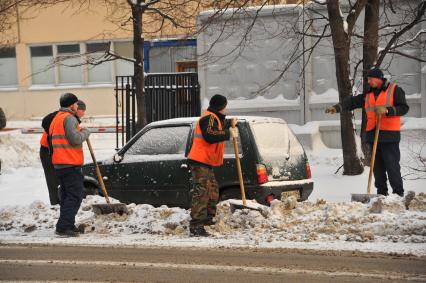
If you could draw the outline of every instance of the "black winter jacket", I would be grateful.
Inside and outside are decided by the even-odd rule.
[[[337,112],[346,111],[351,111],[358,108],[363,108],[365,103],[366,95],[373,91],[376,99],[382,90],[386,90],[389,84],[385,78],[381,88],[372,88],[366,93],[361,94],[356,96],[347,97],[343,102],[335,105]],[[388,112],[387,116],[403,116],[409,111],[409,107],[406,101],[405,93],[402,88],[396,85],[394,92],[394,107],[388,107]],[[381,130],[379,133],[379,138],[378,142],[400,142],[400,131],[387,131]],[[375,129],[366,132],[366,142],[373,143],[374,139],[374,135]]]

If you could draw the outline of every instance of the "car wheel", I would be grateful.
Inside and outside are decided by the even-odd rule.
[[[0,130],[6,127],[6,117],[4,112],[0,106]]]
[[[89,195],[100,195],[99,192],[98,188],[95,185],[91,184],[84,184],[83,195],[84,198]]]
[[[241,193],[239,188],[229,188],[222,190],[220,193],[219,200],[221,201],[229,199],[241,199]]]

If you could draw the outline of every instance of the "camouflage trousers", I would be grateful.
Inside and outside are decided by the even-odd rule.
[[[191,214],[190,227],[194,228],[202,226],[208,221],[214,217],[216,213],[216,206],[218,202],[219,198],[219,191],[218,184],[215,178],[214,174],[213,169],[201,166],[191,166],[192,180],[191,199]]]

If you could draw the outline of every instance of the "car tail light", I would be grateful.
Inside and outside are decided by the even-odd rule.
[[[263,184],[268,182],[268,176],[266,168],[266,166],[262,164],[257,164],[256,169],[258,182],[259,184]]]
[[[275,195],[273,194],[269,194],[265,199],[266,203],[270,204],[275,198]]]
[[[309,162],[307,162],[306,164],[306,168],[308,177],[309,180],[312,176],[311,171],[311,168]]]

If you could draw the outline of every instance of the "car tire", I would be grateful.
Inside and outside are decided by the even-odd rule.
[[[6,122],[7,122],[5,114],[1,107],[0,108],[0,130],[6,127]]]
[[[100,195],[100,194],[98,189],[99,188],[92,184],[86,184],[88,183],[84,184],[83,194],[83,198],[87,197],[89,195]]]
[[[226,189],[225,189],[220,192],[219,199],[221,201],[229,199],[241,199],[241,195],[240,188],[228,188]]]

